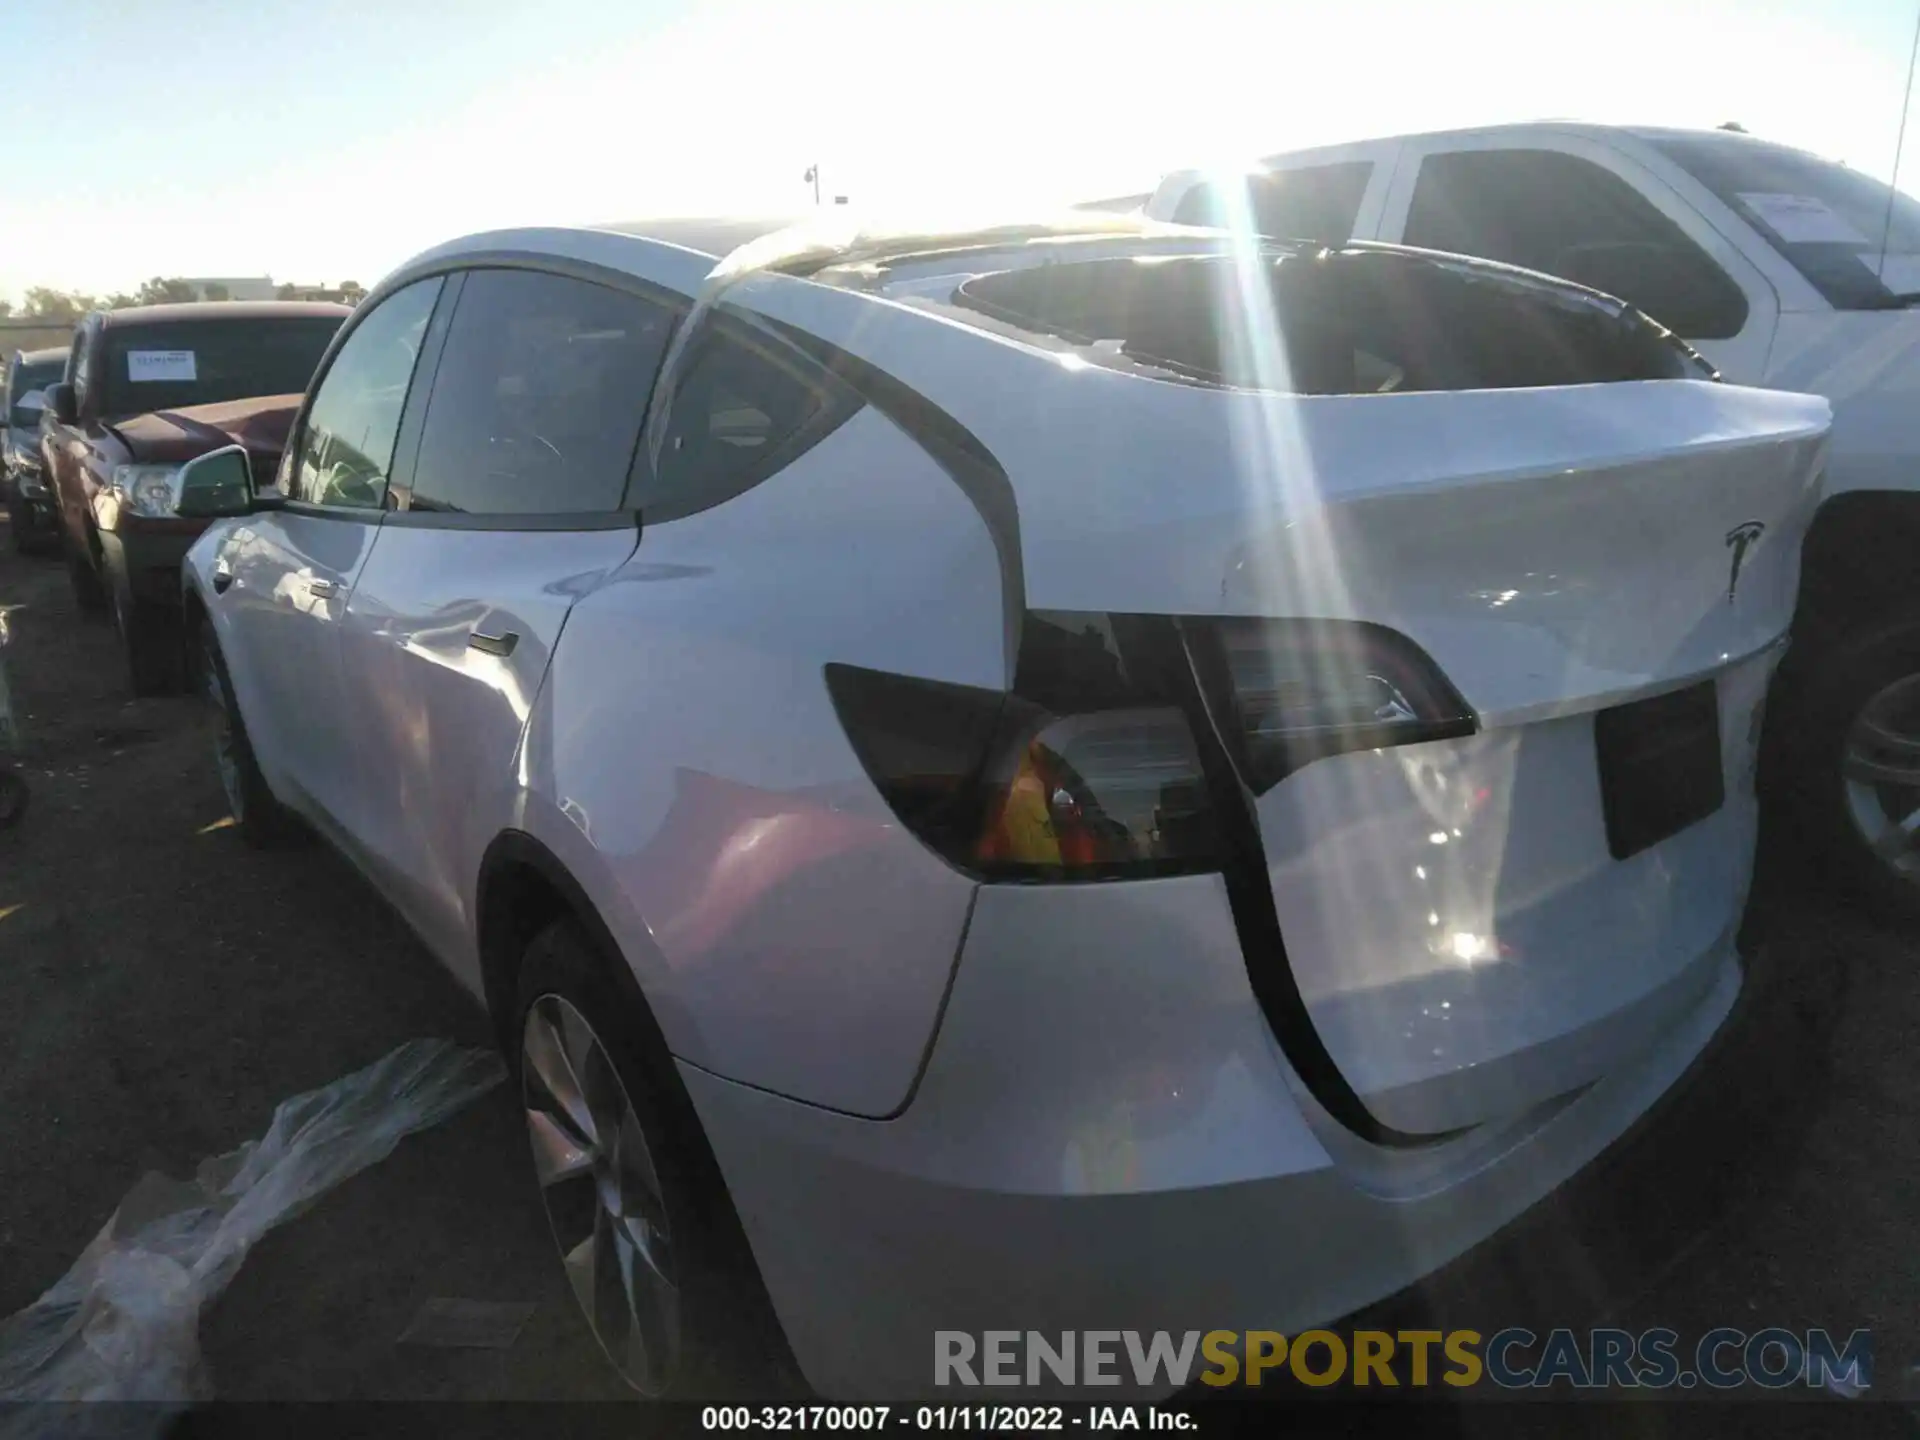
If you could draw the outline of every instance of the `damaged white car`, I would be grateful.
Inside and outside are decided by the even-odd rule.
[[[184,467],[181,514],[223,514],[187,559],[188,603],[235,817],[260,842],[316,828],[355,861],[491,1011],[519,1070],[536,1171],[577,1297],[613,1363],[642,1392],[687,1390],[739,1336],[720,1276],[754,1275],[814,1388],[891,1399],[931,1389],[936,1331],[1201,1330],[1231,1320],[1295,1333],[1390,1294],[1484,1239],[1585,1166],[1666,1092],[1730,1014],[1743,981],[1734,938],[1750,879],[1756,718],[1794,606],[1802,532],[1820,494],[1827,403],[1720,384],[1667,332],[1598,294],[1499,266],[1382,248],[1247,247],[1210,232],[1091,220],[1081,227],[763,241],[715,268],[722,244],[608,231],[518,230],[454,241],[401,267],[357,310],[323,363],[291,435],[278,493],[257,492],[234,451]]]

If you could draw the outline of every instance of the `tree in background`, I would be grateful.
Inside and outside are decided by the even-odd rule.
[[[357,282],[349,280],[342,283],[340,293],[342,300],[349,305],[356,305],[366,298],[367,290]]]
[[[156,276],[150,279],[141,286],[137,298],[137,304],[185,303],[197,301],[200,297],[192,285],[180,278],[164,278]]]
[[[217,282],[211,282],[204,287],[203,296],[205,300],[214,302],[227,301],[231,298],[230,293],[226,286]]]
[[[277,298],[284,300],[289,300],[293,298],[296,292],[296,287],[290,282],[284,282],[276,289]]]
[[[72,323],[97,305],[93,297],[60,291],[47,287],[32,287],[27,290],[25,298],[25,313],[27,317],[61,323]]]
[[[10,317],[13,311],[12,301],[0,300],[0,319],[4,319]]]

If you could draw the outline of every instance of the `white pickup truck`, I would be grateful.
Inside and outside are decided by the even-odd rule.
[[[1692,343],[1730,382],[1815,393],[1829,398],[1834,413],[1826,499],[1805,544],[1794,643],[1770,702],[1763,786],[1836,880],[1885,914],[1920,920],[1920,282],[1920,202],[1841,165],[1742,134],[1539,123],[1380,139],[1273,156],[1242,171],[1179,171],[1165,178],[1144,207],[1153,219],[1244,228],[1279,237],[1390,242],[1486,257],[1566,277],[1628,300]],[[1762,535],[1744,526],[1700,543],[1725,546],[1731,580]]]

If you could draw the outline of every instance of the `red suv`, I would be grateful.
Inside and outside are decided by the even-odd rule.
[[[207,522],[177,516],[178,467],[201,454],[237,443],[247,449],[257,485],[272,485],[291,419],[322,356],[350,309],[334,304],[212,302],[134,308],[90,314],[77,327],[63,380],[49,388],[44,449],[65,535],[67,561],[77,599],[85,612],[112,610],[135,694],[161,693],[176,687],[180,674],[180,561]]]

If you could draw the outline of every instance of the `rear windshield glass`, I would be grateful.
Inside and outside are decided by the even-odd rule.
[[[1226,257],[1105,260],[1047,266],[974,278],[959,290],[956,301],[1002,322],[1059,338],[1092,358],[1156,369],[1199,383],[1310,394],[1373,394],[1564,385],[1629,380],[1704,377],[1712,373],[1692,352],[1637,312],[1546,280],[1389,252],[1349,251],[1265,261],[1249,283]],[[1274,321],[1264,335],[1245,322],[1251,290]]]
[[[343,317],[322,316],[310,318],[269,317],[164,323],[110,328],[106,333],[103,413],[123,416],[234,399],[303,392]]]
[[[26,397],[60,380],[64,372],[64,359],[30,364],[18,364],[9,375],[6,392],[10,408],[10,425],[36,425],[42,413],[40,409],[24,406],[20,402]]]
[[[1729,136],[1657,139],[1654,144],[1757,229],[1837,309],[1877,308],[1896,303],[1895,296],[1920,291],[1920,201],[1868,176],[1794,149]]]

